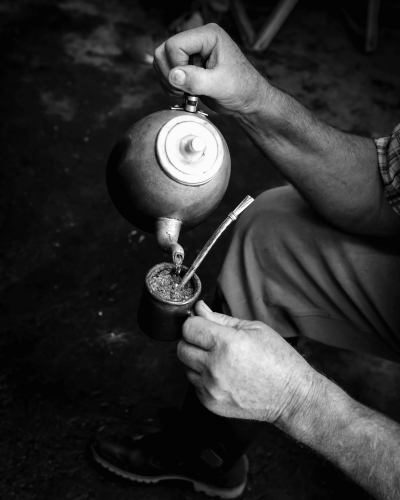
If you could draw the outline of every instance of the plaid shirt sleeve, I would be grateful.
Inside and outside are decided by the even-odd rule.
[[[375,140],[377,150],[379,167],[385,188],[386,197],[396,213],[400,216],[400,124],[395,127],[395,128],[392,134],[389,136],[381,138]]]

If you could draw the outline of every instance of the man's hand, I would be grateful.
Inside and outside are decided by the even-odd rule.
[[[170,38],[155,50],[154,68],[160,78],[160,82],[166,92],[173,96],[182,97],[184,92],[201,96],[206,105],[220,113],[231,114],[251,113],[257,110],[264,94],[267,82],[249,62],[226,32],[214,23],[202,27],[180,33]],[[189,64],[189,56],[199,53],[206,64],[206,69],[196,67]]]
[[[319,214],[338,227],[352,233],[379,236],[391,236],[400,233],[400,219],[387,201],[379,171],[376,147],[372,140],[343,133],[320,121],[294,99],[267,82],[250,63],[229,36],[218,25],[211,24],[180,33],[167,40],[155,52],[154,67],[166,92],[175,96],[181,96],[186,92],[200,96],[206,105],[218,112],[233,115],[268,158]],[[206,69],[189,65],[189,55],[200,53]]]
[[[307,407],[308,397],[313,391],[313,383],[316,373],[306,361],[276,332],[261,322],[241,320],[213,312],[201,301],[196,304],[196,312],[198,316],[189,318],[183,326],[183,337],[178,346],[178,357],[186,365],[188,379],[196,387],[198,396],[203,405],[213,412],[228,417],[262,420],[272,423],[282,423]]]
[[[187,319],[183,328],[183,338],[178,345],[178,357],[187,367],[188,378],[195,385],[199,399],[210,411],[228,417],[262,420],[275,424],[294,438],[311,447],[333,463],[376,498],[382,500],[400,499],[400,426],[384,416],[363,406],[352,399],[337,386],[311,368],[301,356],[273,330],[261,322],[240,320],[212,312],[201,300],[196,305],[197,316]]]

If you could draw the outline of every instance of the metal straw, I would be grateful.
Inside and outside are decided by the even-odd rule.
[[[209,252],[212,247],[220,236],[231,223],[237,220],[237,218],[254,200],[251,196],[247,196],[228,216],[217,229],[210,238],[200,252],[195,260],[187,271],[178,287],[179,290],[184,287],[186,283],[190,280],[197,269]]]

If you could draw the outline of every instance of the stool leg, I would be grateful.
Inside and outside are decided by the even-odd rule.
[[[366,32],[365,49],[366,53],[370,53],[374,51],[377,47],[378,35],[378,19],[380,4],[380,0],[369,0],[368,5]]]
[[[252,48],[255,51],[260,52],[266,49],[287,18],[299,0],[280,0],[275,8],[262,28]]]
[[[252,25],[250,20],[247,15],[245,8],[241,0],[231,0],[231,8],[232,14],[234,18],[238,28],[243,42],[246,47],[252,46],[255,38],[255,33]]]

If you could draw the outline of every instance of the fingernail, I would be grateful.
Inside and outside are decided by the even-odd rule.
[[[172,75],[171,79],[174,84],[179,86],[184,85],[186,79],[186,75],[184,71],[177,69]]]

